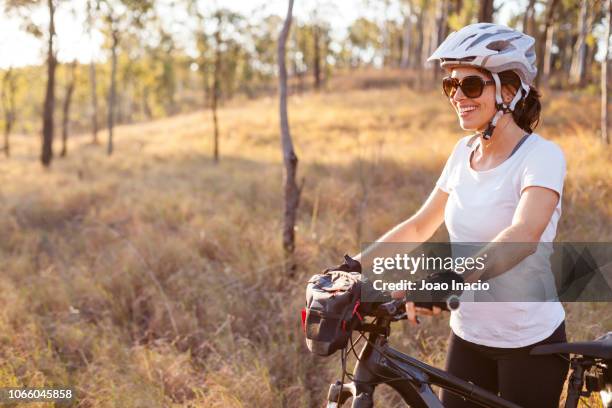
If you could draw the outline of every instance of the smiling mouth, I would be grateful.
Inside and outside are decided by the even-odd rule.
[[[468,107],[459,108],[458,112],[460,117],[464,117],[468,115],[470,113],[479,108],[475,106],[470,106]]]

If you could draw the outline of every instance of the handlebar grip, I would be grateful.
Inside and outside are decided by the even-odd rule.
[[[460,307],[460,302],[459,297],[455,295],[451,295],[450,297],[446,299],[446,302],[415,302],[415,307],[419,307],[424,308],[431,310],[436,306],[445,311],[451,311],[456,310]]]

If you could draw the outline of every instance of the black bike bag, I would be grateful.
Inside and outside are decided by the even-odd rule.
[[[329,356],[338,350],[346,347],[352,331],[362,320],[362,316],[359,311],[361,291],[361,274],[354,272],[331,271],[321,274],[314,275],[308,282],[306,293],[306,306],[302,313],[302,321],[308,349],[313,353],[322,356]]]

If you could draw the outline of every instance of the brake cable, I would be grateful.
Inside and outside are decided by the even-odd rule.
[[[363,338],[383,356],[387,356],[384,352],[368,339],[365,336],[366,331],[360,331],[360,335],[355,343],[353,340],[352,333],[349,337],[351,346],[346,352],[346,348],[342,350],[341,356],[342,364],[342,384],[344,384],[344,376],[354,382],[354,376],[346,370],[346,361],[348,353],[352,352],[359,363],[361,360],[357,354],[354,346]],[[363,366],[371,375],[385,379],[383,380],[385,381],[369,382],[358,381],[359,383],[367,385],[372,385],[388,383],[394,381],[407,379],[401,375],[395,378],[373,373],[367,365]],[[377,319],[376,317],[372,322],[372,324],[376,323]],[[395,369],[399,368],[391,362]],[[342,392],[342,385],[341,390]]]

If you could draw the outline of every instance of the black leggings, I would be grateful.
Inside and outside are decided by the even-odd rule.
[[[568,361],[559,355],[533,356],[529,355],[529,351],[536,345],[566,341],[565,325],[564,321],[549,337],[533,345],[517,348],[499,348],[480,345],[463,340],[451,332],[447,358],[446,368],[448,372],[464,380],[469,381],[525,408],[558,408],[560,395],[568,372]],[[479,407],[478,405],[467,401],[453,393],[443,390],[442,395],[443,405],[448,408],[466,408]]]

